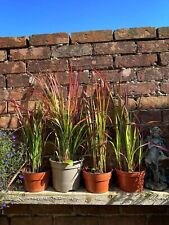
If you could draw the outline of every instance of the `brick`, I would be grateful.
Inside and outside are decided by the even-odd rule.
[[[159,110],[150,110],[150,109],[147,111],[140,111],[137,115],[141,124],[152,125],[154,124],[157,125],[157,123],[161,123],[161,111]],[[147,206],[146,208],[142,209],[140,207],[140,213],[139,213],[139,209],[137,208],[133,209],[131,206],[131,209],[125,210],[125,213],[132,213],[132,212],[136,214],[146,214],[147,213],[148,215],[148,212],[151,213],[161,212],[162,210],[160,211],[159,209],[159,211],[154,209],[154,211],[152,206],[152,208]],[[157,209],[159,208],[158,206]],[[166,210],[165,211],[166,213]]]
[[[0,116],[0,128],[8,129],[7,128],[13,129],[17,128],[18,124],[17,118],[16,116],[8,115],[2,115],[4,116]]]
[[[71,225],[69,224],[74,225],[81,224],[86,225],[90,224],[91,225],[98,225],[98,221],[97,217],[93,217],[85,216],[82,217],[78,216],[74,217],[76,216],[69,217],[71,216],[58,216],[60,217],[55,217],[54,225]]]
[[[24,100],[22,101],[16,101],[17,104],[19,104],[21,112],[24,113],[28,111],[29,110],[33,110],[35,106],[36,102],[37,101],[28,100]],[[13,113],[17,112],[15,110],[15,104],[13,102],[9,101],[8,104],[8,113]]]
[[[83,44],[81,45],[75,45],[63,46],[59,47],[55,46],[52,47],[52,56],[55,57],[68,57],[79,56],[92,55],[92,48],[91,44]]]
[[[55,33],[51,34],[43,34],[33,35],[29,37],[29,39],[30,45],[37,46],[44,46],[51,45],[64,44],[68,44],[69,42],[69,37],[68,33]]]
[[[0,216],[0,224],[3,225],[9,225],[8,220],[9,219],[5,216]]]
[[[96,30],[98,31],[93,31],[79,32],[71,33],[71,37],[72,43],[81,43],[98,42],[103,42],[112,41],[113,39],[113,35],[112,30]]]
[[[163,65],[168,65],[169,63],[169,52],[164,52],[166,53],[161,53],[160,56],[160,64]]]
[[[117,68],[130,67],[136,67],[149,66],[156,65],[157,60],[157,56],[154,54],[145,54],[143,55],[135,55],[119,56],[115,57],[115,65]]]
[[[51,215],[51,214],[56,215],[69,215],[69,217],[72,213],[73,215],[73,206],[71,205],[43,205],[31,205],[30,210],[31,208],[31,214],[34,215],[42,215],[46,214]]]
[[[15,87],[28,87],[29,85],[29,76],[26,74],[8,74],[7,77],[7,86],[8,88]]]
[[[154,67],[152,68],[146,68],[140,69],[137,73],[138,82],[139,81],[150,81],[154,80],[158,81],[159,79],[159,81],[165,79],[169,79],[169,68],[165,67]]]
[[[93,69],[104,69],[104,68],[106,69],[111,68],[109,69],[113,68],[113,58],[110,56],[92,56],[94,57],[85,56],[85,57],[70,59],[70,63],[72,64],[74,70],[78,70]]]
[[[140,214],[144,214],[142,215],[147,214],[147,215],[150,214],[166,214],[167,212],[167,210],[168,206],[160,206],[144,205],[145,206],[141,205],[136,205],[138,206],[132,205],[128,205],[130,206],[121,206],[121,213],[124,214],[134,214],[132,215]],[[152,113],[153,115],[153,112]]]
[[[0,88],[6,87],[5,81],[5,77],[2,75],[0,75]]]
[[[27,46],[26,41],[26,37],[0,37],[0,49],[7,48],[14,48],[25,47]]]
[[[159,216],[154,215],[152,217],[151,215],[148,219],[148,225],[168,225],[169,217],[169,215],[164,215],[166,216],[162,215],[164,216],[158,215]]]
[[[0,61],[5,61],[7,58],[7,52],[2,50],[0,52]]]
[[[0,101],[0,113],[2,114],[7,113],[7,102],[5,101]]]
[[[30,209],[29,205],[10,205],[10,207],[5,208],[4,213],[4,214],[9,216],[10,215],[19,215],[30,214]]]
[[[21,73],[26,72],[26,64],[23,62],[6,62],[4,63],[0,63],[0,74],[4,74],[15,73]]]
[[[13,60],[26,60],[37,59],[35,60],[40,59],[49,59],[51,55],[50,48],[48,47],[40,47],[36,48],[32,47],[33,48],[25,49],[20,49],[10,50],[10,58]]]
[[[2,90],[4,89],[0,89],[0,101],[8,100],[9,94],[9,93],[6,89]]]
[[[169,94],[169,83],[161,83],[160,88],[161,92],[167,94]],[[168,100],[169,100],[169,99],[168,98]]]
[[[141,99],[139,103],[140,103],[139,106],[140,109],[155,109],[168,108],[169,106],[169,96],[159,96],[157,97],[141,97]]]
[[[16,217],[12,217],[11,220],[11,224],[9,225],[29,225],[27,224],[36,225],[53,225],[52,217],[47,216],[35,217],[34,217],[18,216]]]
[[[30,72],[36,73],[41,72],[49,72],[60,71],[64,71],[68,70],[68,63],[66,59],[56,59],[54,60],[50,60],[34,61],[29,61],[28,64],[27,70]]]
[[[169,40],[155,40],[151,41],[141,41],[137,43],[138,47],[138,52],[144,53],[159,52],[164,52],[169,51]]]
[[[115,40],[121,40],[138,39],[143,39],[152,38],[156,38],[156,29],[152,27],[145,27],[141,28],[137,28],[123,29],[116,30],[114,33],[115,37]]]
[[[146,225],[146,217],[144,216],[126,216],[118,215],[120,216],[104,217],[100,217],[99,221],[99,225],[108,225],[112,224],[119,225]]]
[[[157,86],[158,85],[154,82],[145,83],[141,82],[143,83],[135,83],[125,84],[121,84],[121,87],[122,93],[126,93],[126,91],[128,95],[136,96],[140,95],[138,96],[146,95],[155,94],[158,89]]]
[[[118,54],[135,53],[136,51],[136,44],[133,42],[125,42],[121,41],[123,42],[114,42],[104,43],[100,43],[94,44],[94,54],[96,55],[113,54]]]
[[[132,81],[136,79],[136,72],[133,70],[129,68],[128,69],[120,70],[122,71],[116,70],[103,70],[98,72],[101,74],[102,78],[103,76],[106,80],[107,81],[113,82],[126,81]]]
[[[17,89],[19,88],[15,89],[9,90],[9,100],[20,100],[24,97],[23,90],[21,89]]]
[[[74,209],[75,216],[76,215],[92,215],[96,216],[101,215],[110,215],[108,216],[112,215],[121,213],[120,212],[119,209],[121,207],[112,205],[107,206],[105,205],[104,207],[100,205],[85,205],[87,206],[83,205],[77,206],[75,204]]]
[[[158,32],[159,38],[169,38],[169,27],[162,27],[158,29]]]
[[[163,110],[162,114],[163,112],[163,122],[169,122],[169,110]],[[169,135],[169,132],[168,133]]]

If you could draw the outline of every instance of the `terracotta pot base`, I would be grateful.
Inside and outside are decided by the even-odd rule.
[[[129,192],[141,192],[143,190],[144,184],[145,171],[135,172],[127,172],[120,170],[116,169],[116,171],[119,187],[122,191]]]
[[[84,169],[83,170],[83,176],[85,184],[85,186],[88,192],[97,193],[104,193],[109,191],[109,184],[111,177],[112,172],[111,174],[111,172],[103,173],[93,173],[89,172]]]
[[[42,172],[38,173],[24,173],[24,187],[25,191],[32,192],[39,192],[43,191],[48,187],[49,177],[49,172]]]

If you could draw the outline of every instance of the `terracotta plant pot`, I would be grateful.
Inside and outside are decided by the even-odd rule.
[[[32,192],[39,192],[43,191],[48,187],[49,179],[49,172],[30,173],[25,172],[24,175],[24,187],[25,191]]]
[[[85,184],[85,186],[88,192],[97,193],[101,193],[108,192],[109,190],[109,183],[111,178],[112,172],[102,173],[93,173],[89,172],[84,169],[83,170],[83,176]]]
[[[80,182],[80,175],[82,167],[83,161],[84,160],[75,161],[73,162],[73,166],[66,163],[65,163],[54,161],[50,159],[50,162],[52,170],[52,174],[53,186],[56,191],[63,192],[67,192],[71,190],[76,190],[79,188]]]
[[[127,172],[120,170],[116,169],[116,171],[118,182],[119,187],[122,191],[129,192],[141,192],[143,190],[144,184],[145,171],[135,172]]]

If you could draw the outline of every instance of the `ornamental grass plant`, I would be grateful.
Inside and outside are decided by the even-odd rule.
[[[88,152],[92,157],[93,164],[91,169],[90,167],[91,172],[103,173],[106,172],[107,168],[106,164],[107,148],[108,137],[107,128],[107,122],[109,118],[108,114],[108,110],[110,98],[110,92],[108,86],[108,85],[105,79],[100,77],[99,73],[99,78],[96,83],[93,87],[95,90],[94,95],[89,97],[85,96],[84,106],[85,104],[86,121],[85,119],[87,130],[87,147],[86,145]]]
[[[83,107],[79,99],[79,88],[78,77],[73,75],[72,67],[70,67],[70,72],[68,89],[67,89],[61,85],[57,78],[54,74],[50,73],[45,76],[43,76],[36,81],[42,91],[45,110],[47,111],[48,117],[48,123],[52,131],[49,135],[54,135],[54,144],[56,148],[55,157],[57,161],[66,163],[73,164],[73,161],[78,159],[82,157],[81,154],[79,157],[79,149],[82,148],[83,143],[85,142],[86,124],[84,123],[85,119],[83,116]],[[68,90],[68,94],[65,95],[65,89]]]

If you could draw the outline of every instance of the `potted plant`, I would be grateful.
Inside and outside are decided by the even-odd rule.
[[[24,181],[24,185],[25,191],[33,192],[37,192],[44,191],[48,186],[49,176],[49,172],[47,171],[43,171],[44,169],[42,163],[42,153],[44,146],[45,141],[44,140],[44,136],[45,120],[43,110],[43,106],[41,102],[36,102],[35,106],[33,110],[23,109],[22,106],[14,102],[17,115],[20,126],[22,136],[23,140],[23,144],[25,148],[26,152],[26,166],[24,172],[23,170]],[[24,110],[24,113],[21,112]]]
[[[132,113],[127,109],[128,102],[126,95],[124,99],[121,97],[119,93],[116,93],[116,98],[112,98],[114,103],[113,116],[114,127],[115,133],[115,139],[112,138],[110,142],[112,145],[115,156],[117,166],[116,171],[119,186],[121,190],[128,192],[139,192],[143,190],[144,183],[145,169],[144,171],[142,165],[143,151],[143,147],[147,144],[143,144],[143,140],[141,134],[137,125],[134,121]]]
[[[54,143],[56,151],[55,152],[54,157],[50,159],[50,162],[52,170],[53,186],[56,191],[63,192],[67,192],[70,190],[75,190],[79,187],[80,179],[80,174],[82,166],[83,161],[82,156],[79,152],[79,149],[82,148],[82,145],[85,139],[85,126],[84,119],[82,115],[83,110],[82,107],[79,107],[79,90],[78,77],[73,77],[72,69],[71,68],[68,90],[68,94],[65,94],[65,88],[58,82],[57,77],[53,74],[49,74],[38,81],[39,85],[43,92],[44,100],[46,108],[48,112],[48,121],[52,130],[51,135],[55,136],[54,137]]]
[[[86,118],[85,122],[87,126],[87,149],[89,154],[91,154],[92,160],[92,165],[88,165],[88,166],[83,168],[83,176],[85,184],[87,191],[97,193],[103,193],[109,191],[109,183],[111,176],[111,170],[107,170],[106,162],[107,148],[108,136],[106,128],[108,117],[108,109],[109,105],[110,93],[108,89],[106,81],[104,79],[100,79],[97,83],[94,95],[88,98],[86,96],[85,102],[86,108],[85,106]]]

